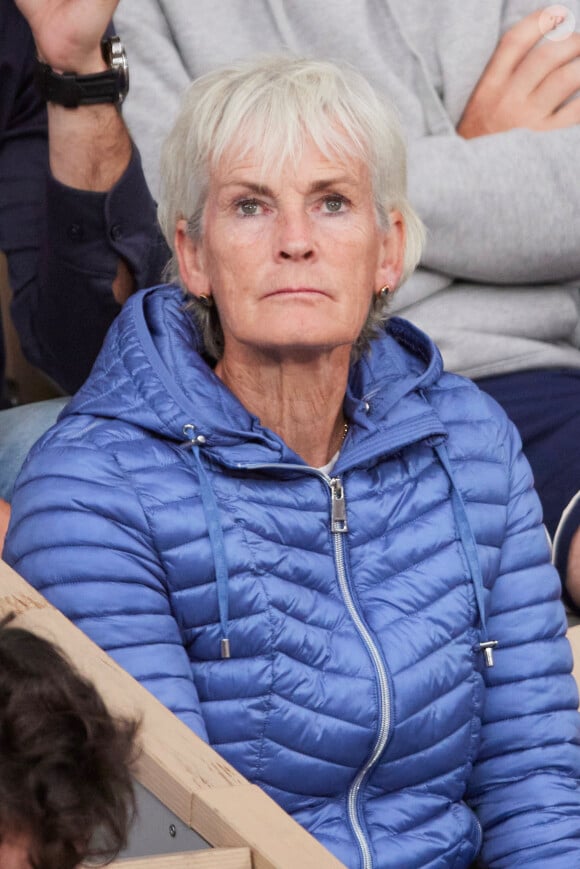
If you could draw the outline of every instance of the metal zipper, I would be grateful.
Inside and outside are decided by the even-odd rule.
[[[363,858],[363,869],[373,869],[372,855],[359,819],[357,808],[357,800],[364,780],[378,760],[384,749],[388,740],[391,716],[391,706],[387,675],[379,653],[368,631],[357,610],[349,588],[346,573],[344,553],[344,539],[342,535],[348,531],[345,497],[341,479],[337,477],[331,477],[317,469],[286,463],[239,463],[235,467],[248,470],[285,469],[309,473],[319,477],[330,487],[331,497],[331,517],[330,528],[333,539],[335,564],[340,588],[345,605],[365,645],[375,667],[379,688],[379,731],[371,754],[351,784],[347,799],[347,810],[349,819]]]
[[[364,780],[378,760],[384,749],[388,740],[391,716],[391,706],[387,675],[380,655],[370,635],[355,606],[346,575],[343,534],[348,530],[344,492],[340,478],[331,478],[330,482],[331,496],[331,530],[333,538],[335,561],[340,588],[347,609],[366,647],[375,667],[379,686],[379,729],[373,750],[363,767],[359,771],[349,789],[347,801],[348,816],[363,857],[363,869],[372,869],[373,865],[372,855],[359,819],[357,804],[359,794]]]

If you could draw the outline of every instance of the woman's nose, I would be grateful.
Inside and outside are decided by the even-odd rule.
[[[314,248],[311,223],[307,214],[303,212],[279,217],[280,221],[277,256],[283,260],[299,260],[312,258],[314,254]]]

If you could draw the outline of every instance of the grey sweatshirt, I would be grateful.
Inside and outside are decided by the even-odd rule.
[[[131,90],[125,106],[125,118],[144,159],[147,177],[155,194],[158,187],[158,161],[162,142],[178,110],[180,95],[189,80],[215,67],[260,52],[291,51],[298,54],[346,61],[356,66],[397,104],[409,141],[409,197],[427,227],[428,239],[421,267],[396,294],[392,311],[407,317],[432,336],[441,349],[447,368],[474,378],[533,368],[580,366],[580,184],[578,178],[580,126],[543,133],[520,129],[465,141],[454,132],[466,104],[502,33],[539,5],[535,0],[314,0],[121,0],[114,22],[127,46],[131,71]],[[567,0],[567,4],[580,23],[580,1]]]

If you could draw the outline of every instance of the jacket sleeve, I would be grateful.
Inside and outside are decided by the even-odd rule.
[[[71,620],[202,738],[208,740],[189,661],[168,596],[162,564],[152,544],[147,519],[135,492],[108,448],[100,450],[61,442],[59,446],[45,445],[33,450],[20,475],[13,498],[11,520],[4,550],[4,559]]]
[[[156,208],[145,182],[138,153],[134,151],[132,159],[123,176],[108,193],[86,192],[67,187],[51,177],[46,166],[46,143],[37,139],[38,159],[22,161],[27,171],[21,174],[21,182],[13,185],[7,209],[14,229],[7,253],[13,291],[12,314],[25,355],[67,392],[75,392],[85,380],[96,358],[107,330],[121,308],[111,292],[120,259],[125,259],[135,279],[137,289],[158,283],[169,254],[156,223]],[[36,228],[35,236],[29,239],[18,231],[30,218]],[[23,145],[16,136],[11,146],[16,153]]]
[[[489,597],[488,634],[499,643],[494,655],[495,667],[484,670],[486,690],[480,747],[466,795],[483,828],[483,865],[496,869],[525,865],[529,869],[566,869],[580,862],[580,720],[577,712],[578,695],[571,671],[573,657],[565,635],[566,619],[560,600],[560,582],[549,561],[549,548],[529,467],[521,452],[519,438],[513,426],[506,421],[502,439],[510,452],[510,490],[507,527],[500,557],[500,569]]]

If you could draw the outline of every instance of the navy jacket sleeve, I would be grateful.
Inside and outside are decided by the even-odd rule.
[[[25,355],[68,392],[76,390],[86,378],[109,326],[119,309],[111,290],[120,257],[126,260],[139,288],[158,282],[168,252],[156,223],[156,209],[142,173],[139,155],[135,152],[128,168],[111,192],[100,194],[69,189],[49,177],[46,110],[33,85],[34,46],[28,25],[10,0],[0,9],[0,247],[7,255],[13,296],[12,313]]]
[[[12,312],[26,356],[68,392],[76,391],[86,378],[98,353],[107,330],[120,308],[111,291],[120,257],[126,261],[139,289],[159,282],[168,252],[157,225],[155,204],[145,182],[138,153],[134,151],[131,162],[121,179],[108,193],[83,192],[62,185],[46,172],[40,181],[46,194],[35,206],[41,210],[39,248],[9,252],[9,260],[19,278],[14,285]]]

